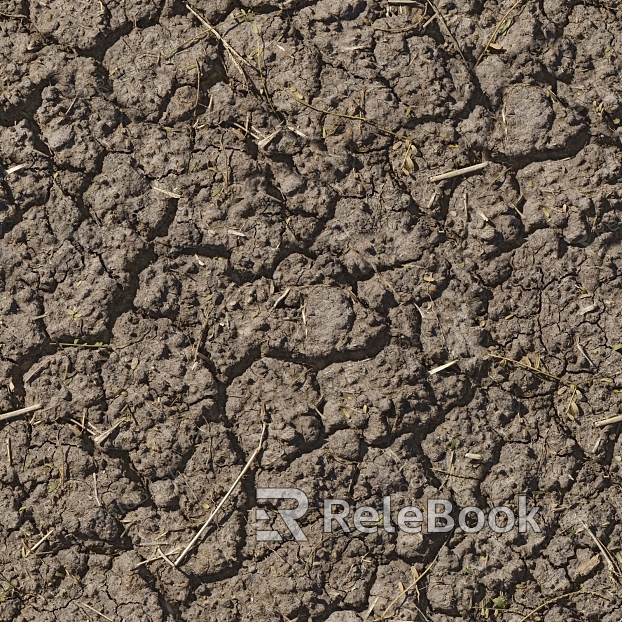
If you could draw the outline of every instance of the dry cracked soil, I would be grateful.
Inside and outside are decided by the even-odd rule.
[[[38,409],[0,420],[0,621],[297,621],[464,620],[621,622],[622,616],[622,441],[619,423],[596,425],[620,413],[622,386],[622,246],[622,12],[616,0],[317,0],[100,0],[0,0],[0,414],[39,405]],[[392,529],[401,508],[447,499],[456,522],[461,507],[519,509],[521,495],[541,530],[475,528],[473,521],[449,531]],[[298,522],[307,540],[296,540],[279,511],[296,507],[290,500],[257,500],[257,488],[295,488],[306,494],[310,508]],[[374,508],[362,530],[324,529],[326,498]],[[178,556],[230,490],[231,494],[197,543],[178,564]],[[485,162],[485,167],[440,180],[435,176]],[[280,541],[260,538],[269,524],[282,535]]]

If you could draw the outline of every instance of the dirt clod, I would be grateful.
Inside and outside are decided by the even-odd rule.
[[[591,0],[386,2],[378,0],[198,1],[156,0],[0,0],[0,415],[39,403],[36,411],[0,419],[0,622],[36,622],[59,619],[350,622],[394,620],[591,620],[618,622],[622,615],[621,424],[596,425],[620,412],[622,216],[622,13],[616,2]],[[295,498],[262,498],[257,489],[299,489],[299,532],[289,532],[283,518],[297,513]],[[228,493],[206,532],[178,565],[175,560]],[[440,500],[452,504],[447,516],[428,520]]]

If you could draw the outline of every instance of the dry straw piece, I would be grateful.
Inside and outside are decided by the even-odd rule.
[[[250,467],[261,450],[267,425],[264,421],[262,428],[259,443],[257,447],[249,459],[243,470],[233,483],[231,487],[195,536],[174,562],[174,566],[178,566],[205,532],[210,524],[237,486]]]
[[[42,404],[36,404],[31,406],[20,409],[6,413],[0,415],[0,421],[11,419],[26,414],[42,409]]]
[[[487,167],[491,162],[489,161],[486,161],[467,167],[451,171],[431,177],[430,180],[432,182],[436,182],[467,174],[481,170]]]
[[[622,415],[619,415],[595,422],[594,426],[598,427],[602,427],[617,423],[622,422]]]
[[[458,358],[445,364],[439,366],[432,369],[428,372],[429,375],[433,375],[448,368],[452,366],[458,362]]]

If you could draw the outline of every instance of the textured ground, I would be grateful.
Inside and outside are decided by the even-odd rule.
[[[191,7],[217,29],[224,43],[177,0],[0,0],[0,342],[0,413],[40,402],[44,410],[0,424],[0,621],[110,620],[117,621],[271,620],[351,622],[378,619],[396,597],[385,619],[442,621],[495,619],[516,622],[543,604],[529,620],[620,622],[622,599],[615,575],[585,525],[613,556],[622,549],[622,442],[619,424],[598,428],[593,423],[619,413],[621,387],[622,251],[622,13],[614,0],[437,0],[436,4],[387,5],[386,0],[197,0]],[[322,534],[321,502],[327,496],[379,507],[384,494],[403,506],[442,496],[460,506],[516,506],[518,493],[540,506],[541,534],[337,534]],[[254,486],[297,486],[308,494],[312,507],[302,523],[310,541],[255,542]],[[269,422],[262,453],[205,538],[177,569],[163,560],[160,550],[175,558],[229,488],[258,444],[263,419]],[[491,159],[491,165],[479,172],[432,184],[431,176]],[[428,567],[427,577],[400,599],[401,590]],[[427,371],[455,359],[457,364],[431,376]]]

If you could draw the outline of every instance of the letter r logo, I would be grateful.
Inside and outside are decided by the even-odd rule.
[[[277,509],[278,513],[296,541],[307,541],[306,537],[299,525],[297,521],[303,517],[306,513],[308,508],[308,499],[304,492],[295,488],[258,488],[256,491],[256,497],[257,501],[268,499],[294,499],[298,504],[296,508],[292,509]],[[282,535],[276,530],[263,530],[257,529],[256,536],[257,541],[282,541]],[[267,511],[261,508],[257,508],[255,513],[257,521],[266,521],[270,518]]]

